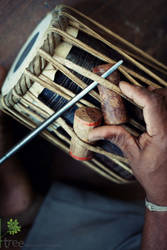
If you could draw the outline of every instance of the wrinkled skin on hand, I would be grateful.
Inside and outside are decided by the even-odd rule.
[[[101,139],[107,139],[114,143],[119,147],[120,147],[124,154],[128,159],[131,167],[135,176],[145,190],[146,194],[148,200],[158,205],[167,206],[167,89],[158,89],[151,91],[147,89],[140,87],[133,86],[125,82],[121,82],[120,85],[121,91],[128,97],[143,108],[143,114],[146,125],[146,131],[148,132],[142,134],[139,138],[135,138],[124,129],[120,126],[105,126],[96,128],[90,133],[89,138],[90,141],[95,141]]]

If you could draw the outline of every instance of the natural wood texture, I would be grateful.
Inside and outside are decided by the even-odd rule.
[[[122,124],[126,122],[127,122],[127,116],[125,107],[122,97],[113,91],[99,84],[98,86],[99,94],[100,94],[101,108],[103,113],[104,119],[105,124],[110,125],[115,125]],[[112,65],[113,64],[103,64],[105,65],[100,65],[94,68],[93,71],[95,73],[101,76],[101,75],[109,69]],[[114,72],[106,79],[108,80],[118,86],[119,86],[120,78],[120,76],[118,70]]]
[[[71,139],[70,150],[70,155],[77,160],[86,161],[87,161],[93,158],[93,153],[86,147],[82,144],[78,138],[78,137],[84,142],[89,143],[88,136],[89,132],[94,128],[100,125],[102,120],[102,114],[98,109],[94,108],[83,107],[78,109],[75,113],[73,126],[75,134]]]

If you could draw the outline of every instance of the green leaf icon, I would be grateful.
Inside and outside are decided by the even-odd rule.
[[[14,235],[20,232],[21,230],[21,225],[20,227],[19,223],[17,219],[13,220],[12,217],[8,222],[7,220],[7,225],[8,229],[7,233],[11,234],[9,235]]]

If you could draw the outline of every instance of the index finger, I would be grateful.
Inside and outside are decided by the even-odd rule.
[[[137,104],[143,107],[143,113],[145,121],[148,134],[151,136],[157,135],[164,131],[165,127],[165,121],[167,117],[166,104],[162,96],[145,88],[140,87],[131,85],[131,84],[125,82],[121,82],[120,84],[120,88],[125,95],[131,99]]]
[[[120,86],[121,91],[128,97],[134,101],[135,103],[144,108],[144,107],[149,105],[151,101],[153,92],[150,91],[144,88],[138,86],[134,86],[126,82],[121,81],[119,86]]]

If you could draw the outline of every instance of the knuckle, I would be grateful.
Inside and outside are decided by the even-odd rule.
[[[152,93],[149,97],[146,98],[146,102],[149,108],[150,107],[156,107],[163,103],[164,102],[163,98],[164,99],[163,97],[156,93]]]
[[[119,135],[115,135],[111,137],[110,138],[111,141],[115,144],[120,146],[120,147],[124,145],[125,143],[125,139],[124,135],[120,134]]]
[[[127,141],[126,135],[124,130],[120,127],[119,129],[119,133],[111,135],[109,139],[110,139],[110,141],[122,148],[126,145],[126,139]]]

